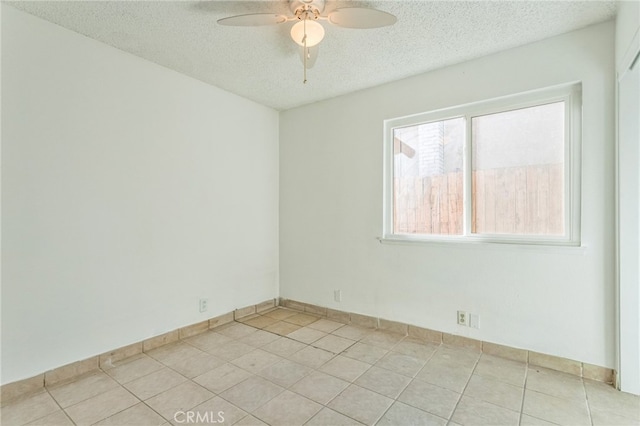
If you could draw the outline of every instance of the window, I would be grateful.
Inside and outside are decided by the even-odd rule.
[[[477,241],[511,243],[579,245],[580,130],[581,104],[579,83],[385,121],[385,199],[384,238],[396,240],[441,241]]]

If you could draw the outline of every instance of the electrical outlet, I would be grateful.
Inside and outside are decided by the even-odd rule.
[[[458,311],[457,314],[457,323],[460,325],[468,326],[468,317],[466,312],[464,311]]]
[[[199,302],[199,311],[202,312],[206,312],[208,309],[208,299],[200,299]]]
[[[334,300],[337,302],[341,302],[342,300],[341,290],[334,290]]]

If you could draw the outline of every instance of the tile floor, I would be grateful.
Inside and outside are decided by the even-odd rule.
[[[277,308],[261,315],[254,315],[197,336],[132,357],[69,383],[53,386],[4,405],[1,410],[2,425],[174,425],[187,424],[266,425],[474,425],[640,425],[640,398],[614,391],[610,386],[569,375],[459,348],[420,342],[407,337],[338,323],[290,310]]]

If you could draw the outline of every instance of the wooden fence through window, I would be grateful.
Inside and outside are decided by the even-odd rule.
[[[488,234],[550,235],[561,235],[564,231],[564,211],[563,164],[558,164],[482,170],[473,172],[472,181],[472,232]],[[461,171],[441,175],[421,178],[412,177],[398,178],[394,179],[394,232],[399,233],[438,234],[442,235],[461,234],[463,227],[463,183]]]

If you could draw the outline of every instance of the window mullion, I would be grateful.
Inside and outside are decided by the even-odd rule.
[[[465,129],[463,155],[463,205],[464,209],[463,214],[463,235],[467,236],[471,235],[472,227],[472,182],[471,139],[471,116],[467,114],[465,117]]]

